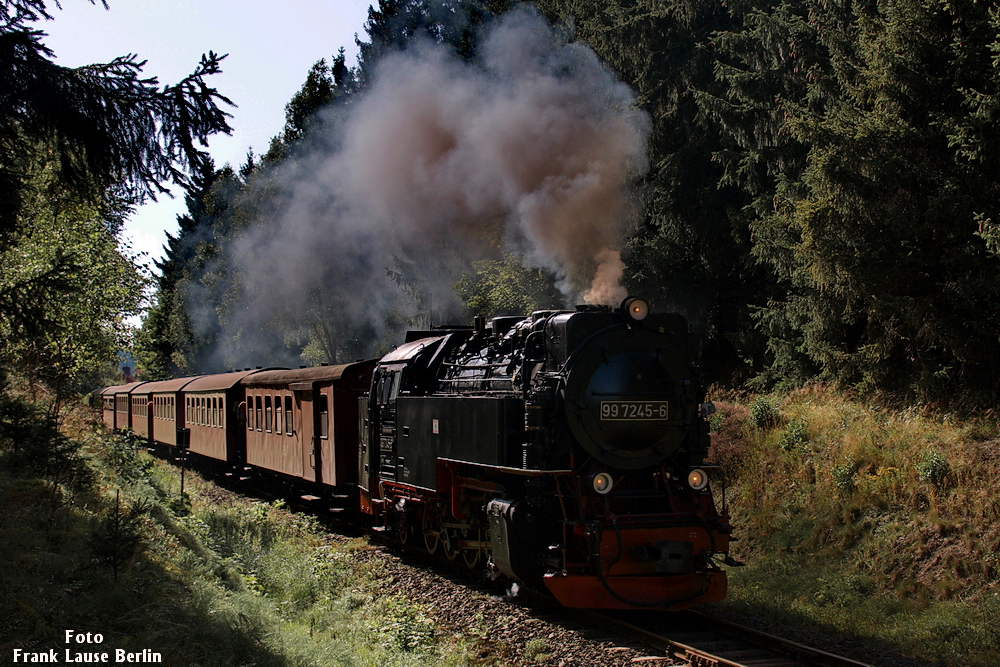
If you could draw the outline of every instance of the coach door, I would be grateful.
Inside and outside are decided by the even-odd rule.
[[[300,454],[302,458],[302,477],[309,481],[318,481],[317,471],[319,463],[319,456],[314,409],[315,408],[313,386],[311,382],[303,382],[290,385],[294,397],[295,409],[298,420],[295,426],[296,442],[300,448]]]
[[[319,389],[314,396],[318,459],[316,463],[318,475],[317,481],[330,485],[336,485],[342,482],[337,475],[337,439],[336,420],[333,397],[334,386],[326,385]]]

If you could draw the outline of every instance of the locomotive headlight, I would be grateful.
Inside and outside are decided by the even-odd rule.
[[[705,488],[708,484],[709,479],[707,474],[703,469],[695,468],[688,473],[687,480],[689,487],[696,491],[699,491]]]
[[[607,494],[612,490],[613,484],[613,479],[611,475],[605,472],[601,472],[594,475],[592,479],[593,490],[597,493],[603,495]]]
[[[625,300],[622,305],[622,309],[626,312],[631,319],[635,321],[642,321],[649,315],[649,305],[644,299],[632,297]]]

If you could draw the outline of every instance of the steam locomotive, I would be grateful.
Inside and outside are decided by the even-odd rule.
[[[302,497],[329,509],[346,511],[375,530],[473,568],[483,565],[512,579],[543,585],[568,607],[678,610],[724,598],[731,528],[725,510],[718,511],[709,484],[707,416],[712,410],[698,376],[698,341],[681,315],[651,314],[646,301],[630,297],[617,309],[581,306],[574,311],[538,311],[527,317],[476,318],[475,325],[408,332],[405,343],[378,360],[294,370],[268,369],[126,385],[98,390],[110,428],[127,428],[163,448],[181,448],[240,472],[271,476],[295,485]]]

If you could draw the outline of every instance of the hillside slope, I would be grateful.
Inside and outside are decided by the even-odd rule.
[[[711,459],[721,464],[729,482],[726,497],[737,531],[736,556],[748,566],[732,571],[729,598],[720,608],[745,618],[762,618],[884,646],[913,656],[952,665],[1000,665],[1000,601],[997,597],[1000,501],[995,489],[1000,476],[1000,442],[995,414],[960,420],[957,416],[916,410],[894,411],[857,401],[817,385],[786,394],[754,397],[716,392]]]

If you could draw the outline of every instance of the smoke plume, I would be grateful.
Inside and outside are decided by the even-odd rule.
[[[345,141],[339,154],[330,161],[328,176],[357,220],[392,229],[407,242],[420,244],[446,235],[474,253],[486,227],[499,218],[506,224],[508,238],[524,240],[534,262],[562,277],[570,303],[583,293],[602,298],[617,296],[614,285],[590,285],[596,276],[614,278],[617,255],[609,251],[619,247],[626,227],[634,218],[634,204],[627,187],[632,177],[644,170],[648,117],[635,109],[633,94],[583,45],[562,43],[539,15],[522,9],[505,17],[485,37],[479,62],[470,64],[457,59],[448,49],[427,42],[381,61],[372,90],[354,108],[344,128]]]
[[[635,107],[634,95],[585,45],[565,42],[534,10],[517,9],[482,31],[475,61],[462,60],[451,48],[425,39],[381,59],[366,90],[328,111],[322,136],[311,136],[312,146],[277,172],[267,187],[280,192],[270,223],[256,227],[241,239],[232,262],[242,274],[247,312],[266,313],[292,320],[307,309],[336,318],[367,341],[378,339],[393,322],[464,317],[451,286],[472,261],[495,253],[497,239],[521,252],[535,266],[556,275],[568,306],[580,301],[617,305],[624,294],[618,283],[623,267],[618,251],[637,210],[629,183],[647,169],[645,149],[650,119]]]

